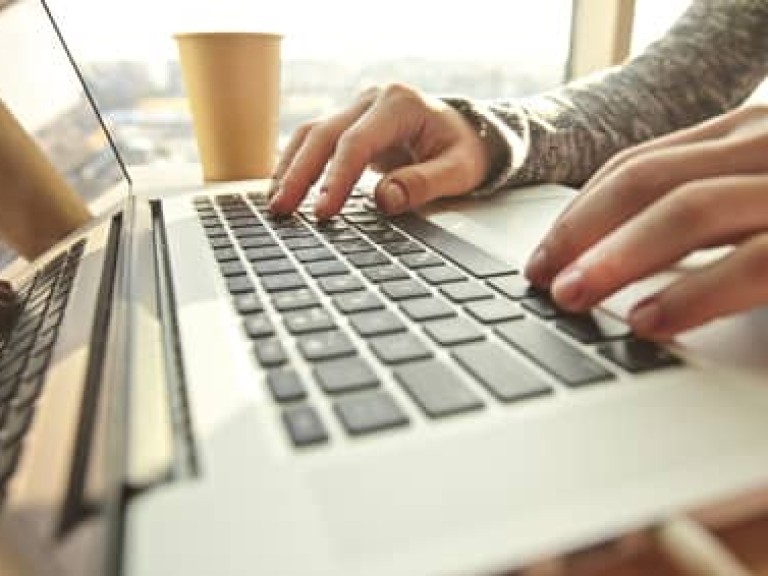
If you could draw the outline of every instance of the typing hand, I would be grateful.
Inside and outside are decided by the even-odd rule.
[[[534,284],[550,287],[555,301],[574,312],[587,309],[626,285],[661,270],[699,248],[733,245],[724,257],[706,267],[687,272],[668,287],[636,305],[628,318],[635,332],[648,338],[665,339],[715,318],[768,303],[768,107],[746,107],[704,123],[624,151],[605,165],[587,184],[583,192],[559,218],[527,265],[526,274]]]
[[[325,119],[305,125],[295,133],[277,167],[274,177],[279,183],[269,207],[276,213],[291,213],[306,195],[310,187],[325,173],[320,196],[315,206],[316,217],[324,220],[338,213],[354,185],[368,166],[384,175],[376,187],[375,198],[379,209],[388,214],[395,214],[418,206],[436,197],[462,194],[478,186],[485,178],[489,163],[483,143],[468,122],[454,109],[443,102],[401,85],[392,85],[382,89],[376,88],[364,91],[351,106]]]

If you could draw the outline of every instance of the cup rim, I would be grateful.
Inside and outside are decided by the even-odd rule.
[[[177,40],[188,38],[223,37],[246,37],[272,39],[280,40],[285,36],[279,32],[256,31],[234,30],[230,31],[224,30],[218,31],[193,31],[177,32],[173,34],[173,38]]]

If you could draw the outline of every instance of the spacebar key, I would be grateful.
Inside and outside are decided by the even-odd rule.
[[[399,228],[422,242],[476,277],[483,278],[514,273],[515,267],[491,255],[485,251],[444,229],[414,214],[405,214],[392,218],[392,223]]]

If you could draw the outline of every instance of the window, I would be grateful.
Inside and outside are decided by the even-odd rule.
[[[682,14],[690,4],[692,0],[667,0],[663,3],[653,0],[637,0],[635,6],[634,20],[631,43],[631,52],[633,56],[639,54],[650,44],[662,36]]]
[[[385,3],[353,3],[346,0],[285,0],[269,3],[234,0],[214,2],[199,0],[135,0],[131,2],[105,2],[101,0],[48,0],[53,11],[102,108],[115,130],[119,148],[129,164],[168,160],[195,161],[196,152],[171,35],[175,31],[201,29],[277,29],[285,34],[280,138],[284,142],[299,124],[345,105],[366,86],[396,81],[407,83],[433,93],[449,93],[488,98],[528,95],[561,83],[568,55],[571,12],[571,0],[538,0],[532,4],[478,0],[459,6],[443,0],[389,0]]]

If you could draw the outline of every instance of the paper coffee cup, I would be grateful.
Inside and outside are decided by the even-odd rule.
[[[178,49],[183,79],[190,108],[205,181],[219,181],[268,178],[271,174],[277,158],[281,60],[280,53],[281,36],[277,34],[249,32],[195,32],[175,34]]]
[[[61,239],[87,222],[92,217],[82,198],[74,191],[51,163],[32,137],[23,128],[0,99],[0,238],[24,258],[31,260],[43,253]]]

